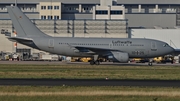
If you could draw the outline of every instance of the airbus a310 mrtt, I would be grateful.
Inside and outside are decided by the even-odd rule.
[[[46,34],[45,34],[41,31],[29,20],[27,16],[23,14],[21,10],[18,7],[8,6],[7,9],[13,24],[17,33],[17,37],[9,37],[9,40],[18,42],[27,46],[41,50],[51,53],[56,54],[67,56],[86,57],[92,57],[93,59],[90,63],[91,65],[95,64],[99,65],[100,63],[98,58],[103,57],[111,59],[115,62],[126,63],[129,61],[129,58],[151,58],[165,55],[174,51],[174,49],[166,43],[161,41],[151,39],[139,38],[81,38],[59,37],[52,37]],[[152,65],[151,61],[148,65]]]

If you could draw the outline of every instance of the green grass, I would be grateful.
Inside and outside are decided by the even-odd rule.
[[[112,87],[114,86],[108,87],[89,87],[69,86],[55,86],[51,87],[45,86],[0,86],[0,97],[1,101],[60,101],[58,100],[65,101],[114,101],[154,101],[156,100],[152,100],[156,98],[158,99],[155,101],[179,101],[180,99],[180,88],[174,88],[168,87],[170,88],[160,87]]]
[[[153,67],[145,66],[126,66],[106,65],[95,66],[85,65],[13,65],[7,65],[1,64],[0,67],[0,78],[52,78],[57,79],[55,78],[78,79],[103,79],[107,77],[109,77],[111,79],[148,79],[167,80],[180,80],[180,67],[176,66],[151,66]]]
[[[0,99],[3,101],[179,101],[180,99],[179,97],[174,97],[176,98],[170,97],[158,97],[150,96],[152,97],[146,96],[142,96],[144,97],[138,96],[67,96],[69,97],[63,96],[35,96],[31,97],[27,96],[0,96]],[[157,100],[153,100],[156,98],[157,98]]]
[[[172,87],[120,87],[116,86],[100,87],[92,87],[84,86],[86,87],[76,86],[0,86],[0,101],[180,101],[180,88]],[[16,65],[0,65],[0,78],[65,78],[70,79],[74,78],[79,79],[101,79],[107,77],[111,79],[150,79],[171,80],[180,80],[180,68],[177,66],[151,66],[153,67],[145,66],[128,66],[106,65],[95,66],[85,65],[28,65]],[[157,98],[157,100],[153,99]]]

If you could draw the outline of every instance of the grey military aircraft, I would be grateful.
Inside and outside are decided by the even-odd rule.
[[[17,33],[17,37],[9,37],[8,39],[25,45],[30,47],[44,51],[51,53],[56,54],[67,56],[89,57],[91,57],[94,59],[89,63],[92,65],[96,64],[97,65],[101,64],[100,63],[99,58],[104,57],[110,59],[114,62],[127,63],[129,60],[129,58],[151,58],[166,55],[174,51],[174,48],[173,48],[166,43],[164,42],[152,39],[138,38],[81,38],[59,37],[52,37],[46,34],[45,34],[41,31],[31,22],[27,16],[23,14],[21,10],[17,7],[12,6],[8,6],[7,9],[13,24]],[[152,61],[149,61],[149,65],[152,65]]]

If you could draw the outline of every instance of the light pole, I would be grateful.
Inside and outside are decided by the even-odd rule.
[[[17,0],[15,0],[15,6],[17,6]]]

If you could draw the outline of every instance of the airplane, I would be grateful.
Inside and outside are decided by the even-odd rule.
[[[39,30],[19,8],[15,6],[7,6],[7,10],[12,21],[14,27],[17,33],[17,37],[8,37],[9,40],[15,42],[37,49],[51,53],[65,56],[80,57],[92,57],[92,59],[90,62],[91,65],[95,65],[93,64],[99,65],[100,63],[99,58],[104,57],[112,60],[113,62],[128,63],[129,59],[132,58],[149,58],[150,60],[148,64],[148,65],[152,66],[152,62],[151,58],[157,57],[159,56],[163,56],[173,52],[175,50],[165,42],[157,40],[152,39],[140,38],[89,38],[67,37],[53,37],[46,34]]]

